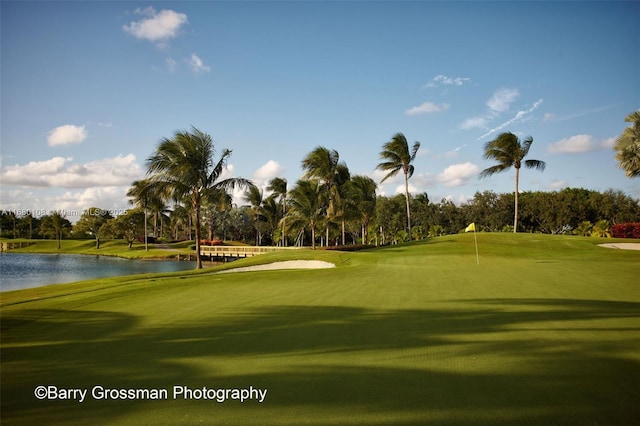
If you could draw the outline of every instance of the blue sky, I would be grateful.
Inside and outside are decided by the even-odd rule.
[[[446,197],[459,204],[478,191],[512,192],[514,185],[514,170],[480,180],[477,173],[493,164],[482,159],[483,144],[505,130],[535,139],[528,158],[547,161],[546,171],[522,170],[520,188],[526,191],[549,191],[571,186],[603,191],[611,188],[640,199],[640,181],[626,178],[615,162],[612,142],[625,128],[624,116],[640,108],[640,59],[640,3],[636,2],[194,2],[1,2],[1,95],[0,208],[47,211],[59,209],[79,210],[93,206],[110,209],[128,208],[126,192],[132,181],[144,177],[144,162],[161,139],[194,126],[212,135],[217,147],[233,149],[228,175],[250,178],[263,187],[273,176],[286,177],[292,186],[301,175],[300,160],[318,145],[337,150],[353,174],[367,174],[379,182],[383,175],[375,170],[382,145],[398,132],[421,144],[410,185],[413,193],[427,193],[434,203]],[[392,195],[401,190],[401,177],[379,186],[381,194]]]

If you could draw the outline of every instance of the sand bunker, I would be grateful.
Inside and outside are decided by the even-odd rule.
[[[218,272],[221,273],[244,272],[258,271],[292,269],[317,269],[332,268],[336,266],[332,263],[315,260],[294,260],[290,261],[285,261],[253,266],[235,268]]]
[[[608,243],[604,244],[600,244],[598,245],[602,247],[611,248],[629,250],[640,250],[640,243]]]

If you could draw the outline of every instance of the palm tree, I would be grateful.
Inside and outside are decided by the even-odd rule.
[[[267,190],[272,191],[274,196],[279,197],[282,205],[282,242],[283,246],[287,246],[287,241],[285,233],[285,224],[287,196],[287,179],[277,177],[272,179],[267,187]]]
[[[342,223],[342,239],[344,245],[345,239],[344,206],[342,205],[343,193],[342,186],[349,181],[350,177],[349,169],[345,163],[339,161],[339,153],[335,150],[330,150],[324,147],[316,147],[302,162],[302,167],[305,172],[302,179],[317,179],[321,182],[321,187],[327,194],[329,204],[327,210],[327,214],[330,219],[341,219]],[[327,241],[329,227],[327,225]]]
[[[523,160],[527,155],[533,142],[533,138],[529,136],[522,143],[514,133],[506,132],[501,134],[495,139],[486,143],[484,147],[484,159],[492,159],[498,161],[497,165],[487,168],[480,173],[479,178],[483,178],[509,169],[513,166],[516,170],[515,199],[514,228],[513,233],[517,232],[518,214],[519,174],[520,169],[523,164],[527,168],[532,168],[543,171],[547,165],[544,161],[536,160]]]
[[[253,218],[254,224],[256,231],[256,246],[260,246],[262,238],[260,226],[261,214],[261,209],[263,201],[263,191],[259,188],[255,186],[251,186],[245,193],[244,196],[244,200],[250,204],[250,213]]]
[[[624,169],[627,177],[636,177],[640,176],[640,111],[636,111],[625,117],[625,122],[633,123],[627,127],[617,139],[614,149],[616,150],[616,159],[619,163],[619,168]]]
[[[377,185],[374,180],[367,176],[357,175],[351,178],[348,190],[348,197],[352,205],[356,211],[361,223],[362,231],[362,244],[368,244],[368,228],[371,221],[375,217],[376,201],[376,195]]]
[[[596,237],[609,238],[611,237],[609,221],[605,220],[601,220],[594,224],[591,230],[591,236]]]
[[[136,205],[142,209],[144,213],[144,235],[145,251],[148,251],[148,242],[147,219],[147,215],[151,197],[151,189],[150,182],[147,178],[142,180],[138,180],[133,182],[131,187],[126,194],[128,197],[132,197],[130,204]]]
[[[312,180],[299,180],[294,188],[290,191],[289,196],[290,208],[287,214],[288,222],[289,227],[299,228],[303,229],[308,226],[311,232],[312,248],[315,249],[315,236],[316,228],[321,219],[324,214],[323,199],[323,191],[318,181]]]
[[[191,132],[181,131],[176,132],[173,138],[163,138],[154,152],[146,161],[147,173],[151,182],[171,198],[175,200],[186,198],[190,204],[194,217],[196,252],[196,269],[202,269],[202,263],[200,254],[201,212],[201,206],[204,198],[212,191],[220,189],[227,191],[231,190],[237,186],[247,188],[254,185],[251,181],[241,178],[230,178],[219,181],[232,151],[228,149],[223,149],[217,162],[213,158],[215,153],[213,141],[211,136],[193,127]]]
[[[65,215],[60,211],[53,211],[51,214],[43,217],[40,228],[41,228],[40,233],[44,235],[50,234],[54,235],[57,241],[57,248],[60,249],[61,245],[61,240],[64,232],[71,229],[71,223],[67,220]]]
[[[397,174],[401,169],[404,175],[407,221],[408,234],[411,235],[411,225],[410,198],[408,186],[408,181],[412,176],[414,172],[414,167],[411,163],[414,161],[420,146],[420,142],[416,141],[410,151],[406,137],[401,133],[397,133],[391,140],[383,145],[383,151],[379,154],[381,160],[387,160],[377,165],[376,169],[389,172],[381,181],[381,183]]]

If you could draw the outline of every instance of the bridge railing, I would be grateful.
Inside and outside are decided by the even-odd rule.
[[[219,257],[249,257],[272,252],[301,249],[298,247],[279,247],[245,246],[200,246],[200,252],[202,256]]]

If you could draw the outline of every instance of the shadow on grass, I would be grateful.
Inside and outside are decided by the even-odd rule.
[[[169,412],[159,423],[178,421],[190,413],[224,424],[251,422],[245,415],[260,413],[260,424],[298,423],[333,424],[411,424],[431,422],[438,424],[635,424],[640,416],[640,364],[638,357],[640,303],[586,300],[536,299],[487,299],[452,303],[421,310],[375,310],[338,306],[276,306],[225,314],[214,314],[205,320],[168,326],[143,325],[143,317],[109,312],[32,310],[2,320],[2,423],[74,422],[109,423],[137,413]],[[268,387],[269,395],[264,404],[229,402],[212,412],[210,401],[87,401],[80,407],[73,401],[37,401],[33,396],[34,387],[41,384],[90,389],[94,385],[117,388],[170,388],[177,383],[195,387]]]

